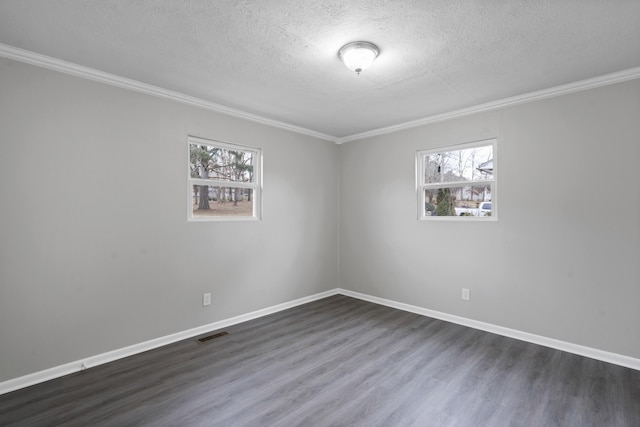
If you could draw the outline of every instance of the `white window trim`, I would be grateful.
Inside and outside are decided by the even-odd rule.
[[[494,222],[498,220],[498,161],[497,138],[491,138],[482,140],[421,150],[416,151],[416,173],[417,219],[421,221],[473,221]],[[427,155],[485,146],[493,145],[493,169],[492,179],[488,180],[466,181],[457,181],[442,183],[434,183],[426,184],[423,182],[425,174],[424,165],[424,156]],[[425,215],[424,198],[424,190],[428,189],[441,188],[446,184],[446,187],[462,187],[469,186],[471,182],[474,185],[491,185],[491,195],[492,209],[491,216],[429,216]]]
[[[187,151],[187,220],[190,222],[209,222],[232,221],[258,221],[262,219],[262,150],[258,148],[215,140],[192,136],[188,136],[186,145]],[[253,153],[255,157],[254,164],[254,182],[252,183],[219,180],[213,179],[191,178],[191,169],[189,164],[191,144],[205,145],[218,147],[226,149]],[[194,217],[193,213],[192,196],[193,185],[220,186],[238,188],[248,188],[253,190],[253,216],[216,216]]]

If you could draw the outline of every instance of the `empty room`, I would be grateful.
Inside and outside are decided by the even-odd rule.
[[[640,0],[501,1],[497,0],[408,1],[174,0],[1,0],[0,5],[0,426],[640,426]]]

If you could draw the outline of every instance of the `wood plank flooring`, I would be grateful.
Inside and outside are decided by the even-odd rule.
[[[343,296],[337,295],[225,329],[229,334],[198,345],[194,338],[0,396],[0,425],[9,426],[421,426],[640,426],[640,372],[598,361]]]

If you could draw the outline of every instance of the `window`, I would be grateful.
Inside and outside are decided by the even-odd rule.
[[[189,158],[188,173],[188,219],[196,221],[259,219],[261,210],[261,150],[227,143],[192,137],[188,137]]]
[[[493,139],[437,149],[418,151],[416,165],[418,210],[420,219],[452,218],[484,220],[496,220],[496,160],[494,156],[496,150],[497,140]]]

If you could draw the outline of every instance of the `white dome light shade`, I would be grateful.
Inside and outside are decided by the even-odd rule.
[[[342,47],[339,52],[339,56],[346,66],[358,74],[363,70],[369,67],[373,62],[379,53],[378,47],[369,42],[358,41],[350,43]]]

